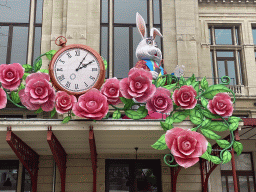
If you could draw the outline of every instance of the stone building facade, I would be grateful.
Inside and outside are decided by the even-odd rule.
[[[134,51],[139,40],[135,22],[135,12],[142,12],[148,28],[156,27],[160,29],[164,38],[158,40],[163,52],[164,68],[168,73],[172,73],[177,65],[186,67],[184,77],[190,77],[193,73],[198,79],[207,76],[209,83],[218,83],[221,75],[230,75],[232,82],[229,87],[236,93],[237,100],[235,106],[234,115],[245,118],[256,118],[255,100],[256,96],[255,60],[256,54],[256,1],[250,0],[134,0],[130,1],[122,0],[43,0],[27,0],[30,6],[27,39],[26,63],[32,64],[35,57],[35,42],[40,45],[38,56],[50,50],[57,50],[61,49],[55,43],[56,37],[63,36],[67,37],[67,45],[74,44],[83,44],[93,48],[107,59],[109,64],[107,74],[108,78],[117,76],[122,79],[123,75],[117,69],[123,65],[126,72],[136,61]],[[134,147],[138,147],[137,160],[155,160],[160,167],[159,185],[156,191],[171,192],[171,177],[170,168],[164,164],[163,157],[169,150],[159,151],[155,150],[150,147],[164,132],[158,120],[143,120],[139,121],[121,120],[88,121],[80,120],[71,120],[67,125],[61,124],[62,116],[50,120],[48,113],[38,114],[35,119],[34,112],[10,109],[0,110],[0,170],[7,170],[1,164],[5,160],[19,160],[6,142],[6,126],[11,126],[14,133],[18,136],[40,155],[37,186],[37,192],[61,191],[60,173],[56,167],[53,156],[46,140],[48,127],[51,126],[54,133],[67,153],[66,191],[93,191],[93,172],[89,141],[89,134],[90,126],[94,127],[95,138],[97,153],[97,191],[111,191],[108,176],[111,164],[110,160],[119,159],[120,167],[133,164],[128,159],[135,159],[136,152]],[[246,175],[239,175],[240,191],[255,191],[255,181],[254,170],[256,159],[254,130],[242,126],[240,131],[241,141],[244,145],[244,151],[245,165],[238,168],[242,171],[251,172]],[[202,191],[199,163],[195,166],[187,169],[182,169],[178,177],[177,186],[177,191]],[[208,186],[209,191],[214,192],[232,190],[232,178],[228,175],[229,165],[217,167],[212,174]],[[16,171],[17,183],[15,191],[31,191],[29,186],[31,182],[20,161]],[[122,48],[121,53],[126,52],[133,55],[126,63],[119,59],[117,51]],[[11,26],[10,21],[6,22],[0,17],[0,26]],[[48,69],[49,60],[43,56],[43,68]],[[190,128],[192,124],[186,122],[178,126],[185,128]],[[125,40],[119,40],[126,34],[130,37]],[[41,21],[37,22],[38,14],[42,14]],[[41,32],[36,31],[36,27],[40,28]],[[132,18],[127,20],[121,18],[123,17]],[[236,162],[244,162],[238,158]],[[153,168],[147,166],[140,169]],[[224,138],[229,133],[223,133]],[[31,114],[32,119],[28,119]]]

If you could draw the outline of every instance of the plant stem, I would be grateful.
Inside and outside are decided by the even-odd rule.
[[[7,89],[3,89],[5,92],[8,100],[14,104],[16,106],[20,108],[22,108],[26,109],[26,107],[24,106],[22,106],[14,102],[10,97],[6,90]]]

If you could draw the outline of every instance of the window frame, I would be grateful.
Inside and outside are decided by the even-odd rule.
[[[217,60],[217,52],[225,51],[226,52],[233,52],[234,55],[233,60],[234,58],[235,72],[236,84],[234,85],[245,85],[245,80],[243,72],[244,70],[243,63],[243,51],[241,26],[240,24],[232,23],[225,24],[215,23],[208,23],[209,38],[210,52],[210,53],[212,57],[212,63],[214,79],[214,83],[216,84],[220,83],[220,78],[218,75],[218,62],[217,62],[220,58],[219,56]],[[232,44],[216,44],[215,36],[215,29],[231,29],[231,32]],[[232,57],[222,57],[223,61],[228,60]],[[225,75],[227,69],[225,67]]]
[[[250,154],[251,164],[252,170],[236,170],[237,177],[238,189],[240,192],[239,176],[246,176],[247,178],[247,180],[248,190],[251,191],[250,189],[249,176],[252,176],[253,177],[254,189],[255,191],[256,189],[256,185],[255,178],[254,167],[253,156],[252,152],[244,152],[241,154]],[[233,171],[231,170],[221,170],[221,178],[224,177],[225,177],[226,183],[226,190],[227,192],[229,191],[228,188],[229,184],[228,186],[228,176],[233,176]]]
[[[27,45],[26,58],[26,63],[23,64],[33,64],[34,51],[35,33],[35,28],[37,27],[41,27],[41,32],[42,30],[42,22],[40,23],[36,23],[36,16],[37,0],[30,0],[29,9],[29,16],[28,23],[7,22],[0,22],[0,27],[5,26],[9,27],[8,32],[7,50],[6,59],[6,64],[12,63],[11,62],[11,54],[13,39],[13,27],[27,27],[28,29]],[[32,52],[30,56],[29,55],[29,50],[31,47],[32,51]],[[43,13],[43,4],[42,6],[42,15]],[[33,28],[31,33],[31,31],[31,25]],[[34,9],[34,10],[32,13],[32,9]],[[31,17],[33,17],[32,19],[32,21],[31,21]],[[30,41],[30,39],[31,35],[32,37]],[[44,2],[44,0],[43,0],[42,5]],[[32,26],[31,23],[33,21]],[[41,45],[40,48],[41,50]]]

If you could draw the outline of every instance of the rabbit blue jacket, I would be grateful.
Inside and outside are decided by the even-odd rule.
[[[147,62],[146,63],[147,67],[151,70],[149,71],[156,71],[155,68],[160,68],[161,72],[160,74],[159,72],[159,76],[164,75],[164,71],[162,67],[160,66],[159,65],[156,61],[152,60],[149,60],[145,59],[143,60]]]

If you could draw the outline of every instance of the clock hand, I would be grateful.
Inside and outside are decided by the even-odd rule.
[[[89,62],[85,64],[84,64],[80,67],[76,70],[78,71],[80,69],[88,67],[86,66],[94,62],[94,60]]]
[[[78,71],[81,64],[82,64],[89,52],[87,52],[87,53],[80,63],[77,69],[75,70]]]

